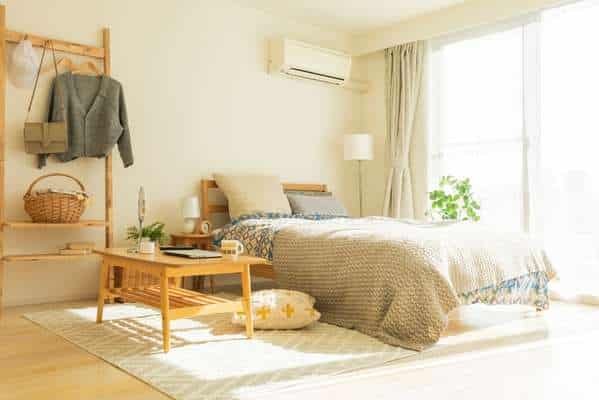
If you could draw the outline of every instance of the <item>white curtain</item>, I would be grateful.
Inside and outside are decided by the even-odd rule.
[[[427,143],[427,71],[428,47],[426,42],[420,41],[385,49],[385,70],[387,131],[388,173],[383,211],[383,215],[404,218],[424,218],[427,207],[427,162],[428,158]]]

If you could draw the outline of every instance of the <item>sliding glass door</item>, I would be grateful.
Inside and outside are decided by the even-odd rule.
[[[540,167],[540,183],[539,206],[535,215],[538,222],[537,233],[542,237],[547,249],[566,281],[595,285],[599,284],[599,75],[599,53],[596,48],[599,35],[599,4],[593,1],[579,3],[545,12],[542,17],[540,50],[541,60],[541,139],[539,143]]]
[[[433,46],[432,87],[434,103],[431,114],[432,130],[431,185],[435,185],[441,175],[471,177],[474,190],[481,198],[481,221],[498,227],[528,231],[541,240],[564,280],[578,286],[599,287],[599,61],[599,53],[595,45],[599,32],[599,2],[587,1],[554,9],[532,17],[490,30],[473,32],[437,41]]]

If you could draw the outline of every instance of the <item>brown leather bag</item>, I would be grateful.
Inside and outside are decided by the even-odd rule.
[[[47,46],[50,43],[52,51],[56,77],[58,74],[58,70],[54,48],[50,40],[44,43],[42,55],[36,77],[32,95],[29,104],[26,120],[24,126],[24,140],[26,152],[30,154],[46,154],[63,153],[68,150],[68,133],[67,129],[66,118],[59,122],[28,122],[30,113],[38,82]],[[58,92],[58,98],[62,103],[62,98]]]

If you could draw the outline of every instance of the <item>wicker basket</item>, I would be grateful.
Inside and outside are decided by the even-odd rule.
[[[73,180],[78,184],[82,191],[85,191],[85,187],[79,180],[72,176],[60,173],[54,173],[39,177],[32,182],[23,198],[25,211],[27,212],[34,222],[47,223],[77,223],[85,210],[88,200],[74,194],[62,193],[52,193],[52,192],[32,194],[33,187],[40,181],[46,178],[54,176],[61,176],[69,178]]]

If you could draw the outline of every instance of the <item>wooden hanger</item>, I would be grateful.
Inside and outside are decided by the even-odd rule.
[[[90,61],[83,62],[79,64],[76,63],[71,59],[67,57],[63,57],[56,63],[59,68],[61,65],[74,74],[97,75],[101,75],[102,73],[94,63]],[[42,73],[48,72],[54,70],[54,66],[50,65],[43,69],[42,68]]]

